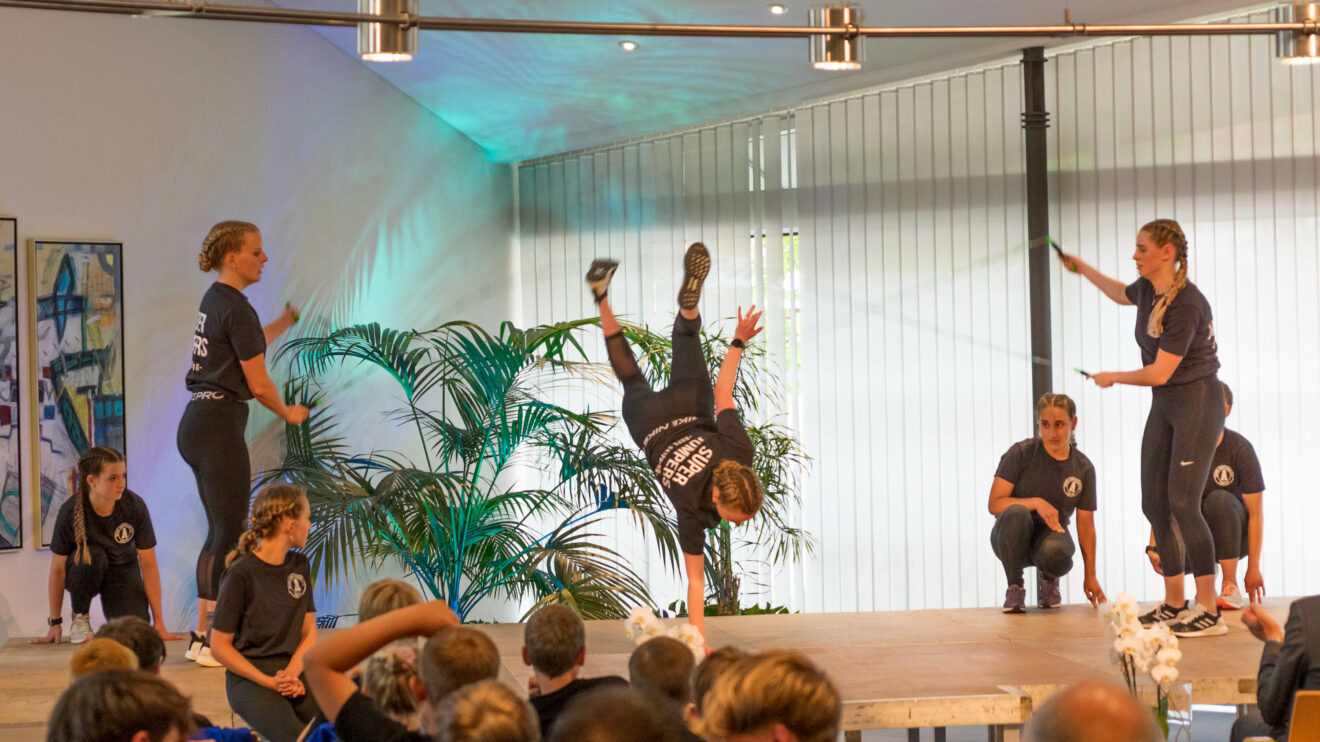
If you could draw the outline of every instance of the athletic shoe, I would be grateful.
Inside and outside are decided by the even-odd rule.
[[[1042,609],[1049,609],[1058,607],[1061,603],[1061,596],[1058,579],[1042,578],[1038,582],[1038,607]]]
[[[678,298],[679,308],[686,310],[692,310],[696,308],[699,302],[702,285],[709,271],[711,263],[709,254],[705,246],[699,241],[689,246],[686,252],[684,260],[684,274]]]
[[[200,635],[196,632],[190,631],[190,640],[188,648],[184,656],[187,661],[196,661],[203,647],[206,645],[204,636]]]
[[[608,286],[619,264],[617,261],[603,259],[593,261],[586,276],[586,281],[597,304],[606,297]]]
[[[91,626],[89,614],[77,614],[73,614],[70,630],[70,644],[79,645],[85,643],[91,639],[94,633]]]
[[[1194,604],[1191,610],[1183,613],[1178,620],[1169,626],[1175,636],[1186,638],[1223,635],[1229,633],[1225,620],[1217,613],[1211,613],[1199,604]]]
[[[1236,585],[1232,583],[1226,583],[1223,587],[1221,593],[1216,602],[1216,606],[1221,610],[1241,610],[1244,606],[1243,596]]]
[[[218,668],[224,665],[213,657],[209,645],[205,645],[199,650],[196,661],[200,666]]]
[[[1024,586],[1013,585],[1009,585],[1007,589],[1003,609],[1003,613],[1008,614],[1020,614],[1025,613],[1025,598],[1026,592]]]
[[[1183,607],[1172,606],[1166,603],[1161,603],[1160,605],[1148,612],[1139,616],[1139,621],[1144,627],[1158,623],[1165,624],[1169,624],[1179,619],[1182,614],[1189,611],[1189,604],[1185,603]]]

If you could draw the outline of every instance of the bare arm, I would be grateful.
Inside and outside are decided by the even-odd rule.
[[[1252,599],[1258,601],[1264,598],[1265,593],[1263,579],[1260,569],[1260,555],[1263,538],[1263,492],[1244,493],[1243,497],[1248,516],[1248,564],[1244,582],[1247,594]]]
[[[1088,376],[1100,387],[1105,389],[1116,383],[1129,385],[1154,387],[1166,384],[1178,367],[1183,357],[1164,350],[1159,350],[1155,362],[1136,371],[1118,372],[1102,372]]]
[[[51,565],[48,582],[48,591],[49,617],[53,619],[62,617],[62,613],[67,557],[51,553]],[[62,636],[62,627],[58,625],[49,627],[47,634],[43,637],[31,641],[32,645],[49,643],[58,644]]]
[[[286,304],[285,309],[278,318],[263,327],[263,332],[267,346],[270,345],[280,335],[291,327],[296,323],[297,312],[291,305]]]
[[[1119,280],[1108,277],[1076,256],[1065,254],[1061,259],[1065,267],[1085,277],[1115,303],[1128,306],[1133,305],[1126,295],[1126,284]]]
[[[1084,565],[1084,572],[1083,589],[1086,596],[1094,607],[1105,601],[1106,597],[1100,587],[1096,574],[1096,529],[1094,515],[1094,511],[1077,510],[1077,531],[1079,547],[1082,554]]]
[[[244,361],[240,361],[240,365],[251,392],[263,405],[290,424],[298,425],[307,417],[308,408],[300,406],[286,406],[275,384],[268,374],[264,353]]]
[[[687,600],[689,622],[701,632],[704,641],[706,635],[705,626],[705,596],[704,555],[695,555],[683,553],[684,563],[688,579]]]
[[[159,568],[155,548],[138,550],[139,564],[155,630],[167,641],[182,638],[169,633],[162,610],[162,593]]]
[[[1015,498],[1011,496],[1015,488],[1014,484],[1000,477],[995,477],[989,497],[988,508],[991,514],[997,516],[1012,505],[1020,505],[1039,515],[1051,529],[1057,532],[1066,531],[1059,522],[1057,509],[1042,498]]]
[[[304,656],[315,644],[317,640],[316,618],[314,612],[307,612],[301,628],[301,639],[292,656],[290,662],[285,669],[286,674],[295,679],[304,672]]]
[[[270,690],[277,690],[275,678],[262,672],[233,647],[234,634],[220,631],[213,626],[211,630],[211,649],[213,658],[220,662],[230,671],[259,685]]]
[[[739,365],[744,349],[731,344],[719,370],[714,387],[715,410],[717,414],[735,407],[733,394]],[[740,306],[738,310],[738,324],[734,334],[734,340],[745,344],[762,331],[763,327],[756,326],[762,315],[753,305],[745,317]]]

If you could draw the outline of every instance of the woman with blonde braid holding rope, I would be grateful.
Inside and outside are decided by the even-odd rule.
[[[1188,279],[1188,244],[1182,229],[1174,220],[1160,219],[1144,225],[1138,233],[1133,257],[1140,277],[1130,285],[1108,277],[1074,256],[1060,254],[1065,266],[1087,278],[1117,304],[1137,306],[1136,338],[1144,366],[1136,371],[1095,373],[1087,376],[1103,389],[1116,383],[1153,387],[1152,402],[1143,438],[1141,468],[1143,510],[1152,527],[1162,565],[1184,565],[1184,546],[1196,583],[1195,604],[1185,602],[1183,573],[1165,574],[1165,602],[1141,617],[1142,623],[1167,623],[1179,637],[1222,635],[1228,630],[1216,607],[1214,541],[1201,509],[1201,495],[1224,423],[1224,403],[1211,310],[1208,300]],[[1181,544],[1174,530],[1181,531]]]

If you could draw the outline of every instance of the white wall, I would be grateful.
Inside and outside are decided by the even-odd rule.
[[[194,611],[194,566],[206,529],[192,476],[175,450],[175,429],[186,400],[183,385],[195,309],[211,278],[197,271],[195,257],[203,234],[218,219],[241,218],[261,225],[270,259],[263,281],[247,291],[260,316],[271,319],[287,299],[304,305],[304,328],[369,321],[402,328],[426,328],[457,317],[489,323],[508,318],[517,275],[511,260],[513,189],[509,168],[490,164],[479,147],[307,28],[105,16],[2,9],[0,21],[0,214],[18,217],[20,246],[33,237],[123,241],[124,245],[129,485],[147,499],[159,535],[167,618],[182,629]],[[0,639],[44,633],[48,552],[34,548],[31,524],[32,481],[25,484],[25,546],[20,552],[0,553]],[[366,446],[389,441],[388,427],[369,433],[358,426],[375,422],[387,405],[369,397],[379,386],[366,383],[331,395],[345,422]],[[248,432],[255,463],[273,461],[274,417],[254,404]],[[338,594],[319,598],[322,612],[354,611],[356,584],[345,584]]]

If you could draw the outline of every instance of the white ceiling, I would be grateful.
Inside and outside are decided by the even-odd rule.
[[[851,73],[825,73],[810,68],[806,40],[639,37],[637,52],[623,53],[616,37],[509,34],[422,31],[417,55],[410,63],[367,63],[375,72],[480,144],[495,162],[514,162],[786,105],[998,58],[1042,39],[919,39],[886,41],[868,39],[864,69]],[[1167,22],[1225,13],[1244,4],[1242,0],[935,0],[886,4],[862,0],[865,25],[1017,25],[1063,23],[1065,5],[1070,5],[1074,23]],[[788,14],[770,15],[765,0],[517,0],[421,0],[421,15],[642,23],[806,25],[808,0],[787,0]],[[275,0],[285,6],[355,12],[357,0]],[[352,28],[317,28],[330,42],[355,55],[356,34]]]

